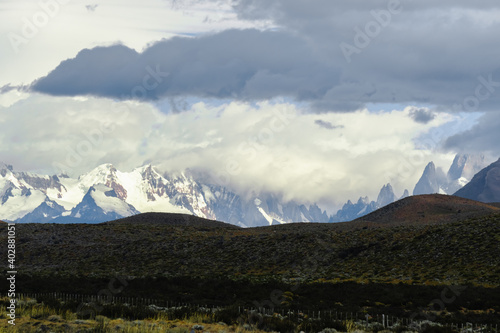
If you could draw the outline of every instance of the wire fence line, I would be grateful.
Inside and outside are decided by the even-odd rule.
[[[250,307],[238,306],[238,310],[239,314],[250,313],[255,313],[267,316],[279,316],[297,319],[306,319],[319,320],[328,318],[332,320],[341,321],[366,322],[366,324],[372,324],[377,323],[386,328],[396,325],[410,325],[413,323],[422,323],[426,321],[417,319],[397,317],[392,315],[378,314],[371,315],[364,312],[344,312],[336,310],[303,310],[279,308],[259,307]],[[27,299],[53,298],[64,302],[73,301],[84,303],[119,304],[134,306],[154,306],[153,309],[158,310],[168,310],[177,308],[188,307],[200,310],[206,312],[215,312],[231,306],[219,306],[170,301],[162,299],[135,297],[107,296],[75,294],[52,292],[50,293],[20,293],[16,295],[16,299],[20,300]],[[457,322],[455,323],[444,323],[443,325],[461,332],[500,333],[498,330],[498,324],[491,324],[464,322]],[[7,293],[1,293],[0,296],[7,296]]]

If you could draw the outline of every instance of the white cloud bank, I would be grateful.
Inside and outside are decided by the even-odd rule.
[[[428,135],[424,149],[416,149],[414,140],[428,132],[453,120],[453,116],[439,112],[434,119],[425,124],[413,121],[414,108],[375,113],[364,110],[351,113],[310,114],[287,102],[267,102],[254,105],[235,102],[216,107],[200,103],[193,105],[189,111],[175,114],[163,114],[149,103],[117,102],[108,99],[55,97],[34,94],[9,106],[0,107],[0,155],[3,162],[13,164],[17,170],[54,173],[63,170],[73,175],[79,175],[102,163],[114,163],[118,169],[127,170],[150,162],[166,171],[174,171],[188,168],[205,173],[214,182],[228,185],[237,190],[270,190],[283,193],[286,199],[340,203],[364,195],[376,196],[382,185],[390,181],[400,195],[405,187],[411,191],[426,164],[432,160],[438,165],[446,167],[451,163],[452,156],[434,151],[440,143]],[[325,129],[318,120],[332,125]]]

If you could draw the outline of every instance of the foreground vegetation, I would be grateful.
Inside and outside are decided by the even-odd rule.
[[[133,308],[123,305],[107,305],[103,307],[103,312],[109,316],[99,315],[87,311],[76,302],[61,302],[52,298],[40,300],[25,298],[18,302],[16,325],[12,326],[8,323],[4,313],[0,314],[2,321],[0,327],[0,332],[109,332],[125,332],[129,333],[156,332],[188,333],[192,331],[229,332],[241,333],[248,332],[249,326],[235,324],[229,325],[221,321],[217,322],[219,315],[199,311],[195,312],[188,309],[179,309],[168,311],[159,311],[153,307]],[[8,299],[2,298],[0,302],[3,306],[7,304]],[[133,320],[138,316],[142,320]]]
[[[177,333],[200,332],[253,333],[268,332],[320,332],[325,333],[346,332],[415,332],[419,333],[488,332],[496,333],[497,326],[484,324],[442,324],[427,320],[393,319],[383,324],[367,314],[363,319],[335,318],[327,314],[312,316],[299,312],[289,311],[283,314],[270,311],[242,310],[235,307],[228,307],[213,309],[189,307],[178,307],[164,308],[152,305],[146,306],[133,306],[126,304],[94,304],[63,301],[46,297],[41,299],[22,298],[18,303],[16,326],[8,325],[5,313],[1,313],[0,332],[107,332],[128,332],[132,333],[149,332],[170,332]],[[3,308],[10,301],[6,298],[1,298],[0,303]],[[96,309],[98,305],[100,314],[88,309]]]

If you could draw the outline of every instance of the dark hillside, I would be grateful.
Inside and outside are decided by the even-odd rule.
[[[168,223],[120,221],[94,225],[70,224],[20,224],[16,225],[17,243],[17,261],[20,272],[45,277],[56,272],[61,275],[79,277],[91,276],[104,278],[117,275],[135,277],[220,277],[238,280],[260,281],[270,279],[281,281],[324,281],[339,282],[343,281],[424,284],[470,283],[486,286],[498,286],[500,279],[499,241],[500,237],[500,214],[463,221],[432,225],[420,223],[369,228],[370,222],[348,224],[298,224],[244,229],[210,221],[192,225],[173,225]],[[6,226],[2,225],[1,241],[6,242]],[[1,255],[6,255],[4,246],[0,251]],[[161,220],[161,216],[153,215]]]
[[[399,225],[407,224],[414,225],[425,224],[448,223],[486,216],[493,214],[500,213],[500,206],[492,204],[488,204],[472,200],[454,196],[435,194],[429,195],[420,195],[408,197],[391,204],[358,219],[354,222],[368,222],[380,224]]]
[[[133,216],[113,221],[106,223],[117,224],[129,224],[152,225],[184,226],[211,228],[219,228],[240,229],[237,226],[222,222],[202,218],[191,215],[170,213],[171,214],[159,213],[144,213]]]

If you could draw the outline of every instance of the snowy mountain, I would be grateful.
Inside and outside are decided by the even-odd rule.
[[[306,204],[293,201],[286,201],[274,193],[261,193],[249,195],[238,194],[225,187],[212,184],[204,180],[203,176],[196,176],[188,170],[175,174],[160,173],[155,167],[148,165],[137,168],[129,172],[122,172],[110,164],[103,164],[77,178],[71,178],[65,175],[49,176],[15,171],[11,165],[0,164],[0,219],[9,221],[26,222],[101,222],[145,212],[166,212],[190,214],[205,218],[218,220],[246,227],[250,227],[295,222],[334,222],[349,221],[370,213],[397,200],[390,183],[382,187],[376,201],[371,201],[366,197],[360,197],[356,203],[349,201],[334,215],[330,217],[315,204]],[[412,194],[451,193],[469,182],[473,175],[485,165],[484,157],[480,155],[457,155],[446,176],[432,161],[428,164]],[[410,195],[406,189],[401,199]]]
[[[54,188],[54,192],[61,188],[57,177],[39,176],[29,173],[18,173],[13,171],[13,167],[9,165],[0,164],[0,218],[9,221],[17,220],[34,211],[47,200],[47,192]]]
[[[0,165],[0,218],[7,221],[26,222],[54,222],[65,223],[84,222],[93,223],[107,221],[144,212],[167,212],[191,214],[201,217],[223,221],[246,227],[295,222],[328,222],[329,216],[316,205],[307,206],[293,202],[284,202],[272,193],[265,193],[248,197],[242,197],[223,187],[203,183],[197,180],[187,171],[177,174],[161,174],[150,164],[128,172],[121,172],[110,164],[104,164],[77,178],[72,178],[65,176],[45,176],[13,171],[12,166]]]
[[[64,207],[61,206],[55,202],[47,198],[36,208],[32,211],[16,221],[16,222],[21,223],[27,223],[35,221],[42,223],[51,222],[56,218],[62,216],[65,211]]]
[[[139,214],[139,212],[132,206],[124,201],[120,196],[123,193],[117,193],[116,190],[101,183],[91,186],[79,204],[72,209],[69,218],[79,218],[84,220],[87,222],[94,222],[94,223],[114,220],[123,217]]]

